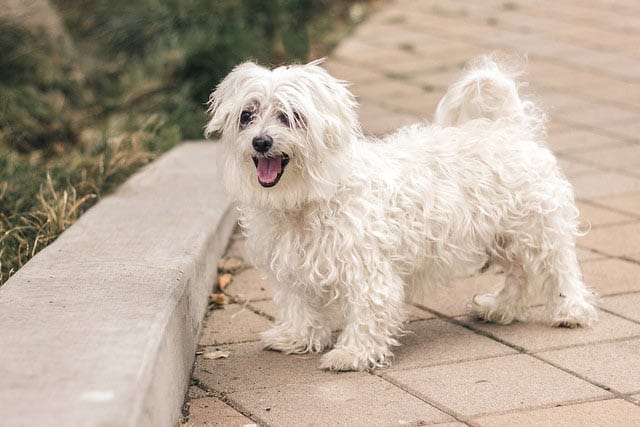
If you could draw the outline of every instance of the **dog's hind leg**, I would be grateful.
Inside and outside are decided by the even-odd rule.
[[[547,294],[546,305],[550,322],[555,326],[574,328],[578,326],[591,326],[597,319],[597,311],[595,307],[596,294],[588,289],[583,281],[576,255],[575,246],[571,245],[555,251],[545,260],[548,285],[546,289]]]

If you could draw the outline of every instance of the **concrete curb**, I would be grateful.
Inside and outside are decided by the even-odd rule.
[[[3,425],[172,426],[178,419],[192,364],[198,336],[219,258],[223,253],[236,220],[235,209],[221,187],[215,160],[220,148],[214,143],[186,143],[176,148],[132,177],[114,194],[104,199],[84,215],[55,242],[37,255],[10,279],[0,290],[0,415]]]

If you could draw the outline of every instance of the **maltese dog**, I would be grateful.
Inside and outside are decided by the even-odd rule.
[[[448,90],[437,107],[433,122],[408,125],[381,139],[365,137],[358,122],[355,98],[344,82],[333,77],[315,61],[305,65],[282,66],[271,70],[250,62],[237,66],[217,87],[210,97],[206,135],[217,134],[222,144],[221,168],[225,187],[239,199],[240,223],[247,235],[246,250],[254,263],[268,272],[274,283],[274,299],[278,312],[273,328],[261,334],[264,348],[289,353],[321,352],[332,346],[332,327],[341,329],[333,348],[321,357],[322,370],[369,370],[389,365],[398,336],[403,333],[405,298],[417,289],[428,295],[454,278],[479,271],[490,262],[502,267],[506,278],[501,291],[475,296],[469,307],[481,320],[505,324],[525,318],[528,307],[543,301],[551,325],[566,327],[587,326],[596,320],[595,295],[584,285],[576,255],[577,213],[571,185],[562,174],[552,153],[545,145],[544,113],[519,95],[518,73],[499,65],[489,56],[478,60]]]

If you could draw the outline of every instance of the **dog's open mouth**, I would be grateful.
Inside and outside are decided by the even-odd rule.
[[[267,188],[275,186],[280,179],[286,166],[289,162],[289,156],[285,154],[275,155],[271,157],[253,157],[253,161],[256,167],[258,177],[258,181],[262,186]]]

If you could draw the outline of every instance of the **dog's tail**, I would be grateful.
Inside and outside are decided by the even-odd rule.
[[[530,101],[523,100],[519,94],[519,89],[523,84],[516,80],[523,73],[517,69],[510,70],[503,66],[499,66],[495,60],[487,55],[478,59],[457,82],[451,85],[437,107],[434,117],[434,123],[442,127],[457,126],[474,119],[487,119],[493,121],[502,119],[518,121],[534,130],[543,131],[546,118],[545,114]]]

